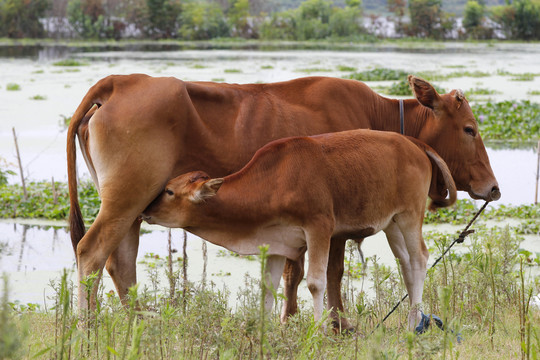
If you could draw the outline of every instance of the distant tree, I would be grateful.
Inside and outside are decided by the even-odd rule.
[[[6,36],[12,38],[20,38],[24,37],[39,38],[45,35],[43,26],[40,20],[45,14],[50,5],[49,0],[0,0],[0,36]]]
[[[228,10],[227,15],[228,21],[231,31],[231,36],[246,37],[252,37],[255,35],[251,27],[249,22],[250,12],[250,5],[248,0],[231,0],[231,5]]]
[[[332,8],[333,2],[330,0],[306,0],[299,5],[298,12],[299,18],[297,19],[296,26],[296,40],[320,39],[325,38],[330,34],[329,27],[329,23],[332,12]]]
[[[363,19],[363,15],[362,0],[346,0],[346,4],[345,8],[340,8],[334,7],[329,22],[331,35],[339,37],[348,37],[357,35],[364,32]]]
[[[180,27],[178,31],[179,36],[183,39],[190,40],[200,40],[230,36],[229,27],[223,12],[219,4],[213,2],[199,1],[190,1],[184,4],[183,9],[179,17]]]
[[[448,33],[452,31],[454,22],[452,18],[442,10],[442,0],[409,0],[409,11],[411,22],[408,31],[409,35],[422,37],[426,37],[440,39],[447,37]]]
[[[181,12],[181,5],[180,0],[146,0],[148,19],[148,26],[146,30],[146,34],[154,38],[173,38],[177,35],[178,25],[177,19]]]
[[[105,12],[102,0],[69,0],[67,7],[67,11],[68,21],[80,37],[87,39],[112,38],[113,28],[108,15]]]
[[[540,5],[534,3],[529,0],[517,0],[510,4],[491,8],[491,19],[496,23],[507,38],[511,39],[534,40],[540,39]]]
[[[479,2],[475,0],[469,0],[466,4],[464,10],[464,15],[462,24],[468,38],[479,39],[485,39],[493,37],[493,29],[485,24],[485,15],[486,11],[485,6],[483,2]]]
[[[387,9],[394,14],[394,22],[395,26],[394,29],[397,35],[404,35],[404,24],[403,20],[406,12],[406,7],[407,3],[406,0],[387,0]]]
[[[264,39],[287,40],[296,40],[296,26],[298,19],[298,9],[288,10],[271,14],[269,19],[268,19],[261,24],[260,31],[260,37]]]

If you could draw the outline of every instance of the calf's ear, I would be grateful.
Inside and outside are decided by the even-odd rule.
[[[192,199],[193,202],[198,203],[202,202],[211,197],[215,196],[217,192],[223,183],[224,179],[222,178],[218,178],[214,179],[211,179],[203,183],[194,193]]]
[[[410,87],[414,94],[417,100],[423,105],[427,107],[432,109],[436,109],[440,101],[440,96],[432,85],[428,82],[422,79],[412,75],[408,75],[408,80]]]

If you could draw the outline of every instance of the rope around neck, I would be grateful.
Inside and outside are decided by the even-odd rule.
[[[470,227],[478,217],[484,210],[490,201],[486,201],[483,205],[469,222],[465,228],[456,239],[452,242],[435,262],[431,266],[428,270],[430,270],[437,265],[456,243],[464,243],[465,237],[469,235],[476,230],[469,230]],[[378,323],[376,327],[371,331],[370,335],[374,333],[379,327],[399,306],[408,296],[408,293],[402,297],[402,299],[397,302],[389,313],[384,317],[382,321]]]

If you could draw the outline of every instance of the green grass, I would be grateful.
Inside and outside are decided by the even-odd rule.
[[[261,69],[265,70],[266,69],[274,69],[274,66],[270,65],[263,65],[262,64]]]
[[[494,359],[537,358],[540,354],[540,309],[527,306],[530,296],[540,291],[540,280],[532,275],[540,266],[519,251],[520,237],[510,228],[480,228],[463,243],[453,250],[433,269],[428,271],[424,288],[423,309],[426,314],[436,314],[444,320],[447,331],[442,331],[435,327],[418,336],[408,332],[405,328],[408,306],[403,303],[377,331],[371,332],[406,291],[397,270],[381,264],[376,257],[368,258],[368,269],[355,275],[362,280],[345,286],[347,315],[357,330],[352,335],[335,335],[329,329],[325,334],[320,323],[313,322],[311,301],[300,301],[300,311],[284,325],[280,324],[278,305],[270,314],[261,312],[261,302],[265,289],[259,279],[246,276],[236,298],[229,304],[229,290],[207,283],[182,282],[178,277],[183,261],[174,261],[168,277],[174,282],[160,285],[159,274],[168,273],[168,258],[156,258],[150,255],[144,265],[151,284],[130,289],[129,307],[122,306],[117,296],[100,290],[98,294],[99,308],[88,318],[80,318],[73,308],[75,286],[67,280],[67,273],[52,282],[54,306],[43,309],[33,304],[21,304],[9,301],[5,282],[2,288],[3,297],[0,308],[0,342],[10,346],[0,348],[0,358],[29,359],[74,358],[205,359],[254,359],[260,357],[282,359],[408,359]],[[438,256],[454,237],[431,232],[425,236],[432,258]],[[346,274],[353,274],[349,265],[358,266],[352,251],[347,255]],[[232,269],[230,276],[242,277]],[[361,290],[370,288],[371,297]],[[456,333],[461,335],[462,341],[458,344]]]
[[[238,69],[225,69],[224,72],[227,73],[242,73],[242,70]]]

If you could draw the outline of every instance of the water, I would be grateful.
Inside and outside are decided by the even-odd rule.
[[[489,72],[492,76],[480,78],[467,77],[450,79],[436,84],[446,89],[459,88],[466,90],[477,87],[494,89],[499,93],[488,96],[495,101],[510,99],[540,101],[540,96],[528,92],[540,89],[540,76],[528,82],[511,82],[510,77],[497,75],[498,70],[520,73],[540,73],[540,46],[536,44],[506,44],[490,46],[486,45],[453,44],[443,49],[410,49],[369,46],[360,51],[293,50],[275,50],[271,51],[215,49],[211,50],[183,49],[172,45],[167,51],[144,51],[144,46],[137,49],[115,48],[87,48],[83,51],[66,47],[0,48],[0,165],[18,171],[11,129],[16,127],[25,175],[29,179],[66,181],[65,131],[59,122],[71,115],[90,86],[101,78],[111,74],[145,73],[156,76],[173,76],[186,80],[209,80],[241,83],[281,81],[308,75],[343,76],[350,72],[339,71],[338,66],[344,65],[356,68],[360,71],[377,67],[400,69],[415,73],[421,64],[422,70],[446,73],[457,71],[476,71]],[[63,268],[74,270],[74,256],[68,234],[64,228],[51,228],[27,227],[11,222],[0,222],[0,271],[9,273],[12,290],[11,299],[42,304],[53,291],[48,285],[51,279],[58,279]],[[531,146],[517,150],[488,148],[488,155],[502,191],[500,203],[513,204],[531,203],[534,197],[536,154]],[[256,277],[259,271],[257,262],[226,256],[218,256],[221,248],[208,244],[208,279],[234,290],[241,286],[243,274],[247,272]],[[190,235],[188,244],[189,280],[200,281],[203,272],[202,241]],[[165,255],[167,246],[167,232],[159,230],[142,236],[139,259],[149,252]],[[394,264],[393,257],[382,233],[366,241],[363,248],[367,256],[377,254],[385,264]],[[67,57],[76,59],[88,65],[73,68],[53,66],[54,61]],[[540,252],[540,238],[528,236],[524,243],[527,249]],[[138,280],[144,284],[150,284],[141,264],[138,269]],[[78,167],[80,176],[88,175],[80,153]],[[181,233],[176,231],[172,238],[177,249],[181,248]],[[21,85],[21,91],[6,91],[9,82]],[[303,282],[300,288],[301,297],[310,298]],[[106,289],[113,289],[112,281],[105,275]],[[391,82],[370,82],[369,85],[387,85]],[[35,95],[45,96],[46,100],[32,100]],[[20,180],[16,176],[9,179],[12,183]],[[459,193],[460,198],[466,198],[467,194]],[[230,277],[222,275],[231,271]]]

